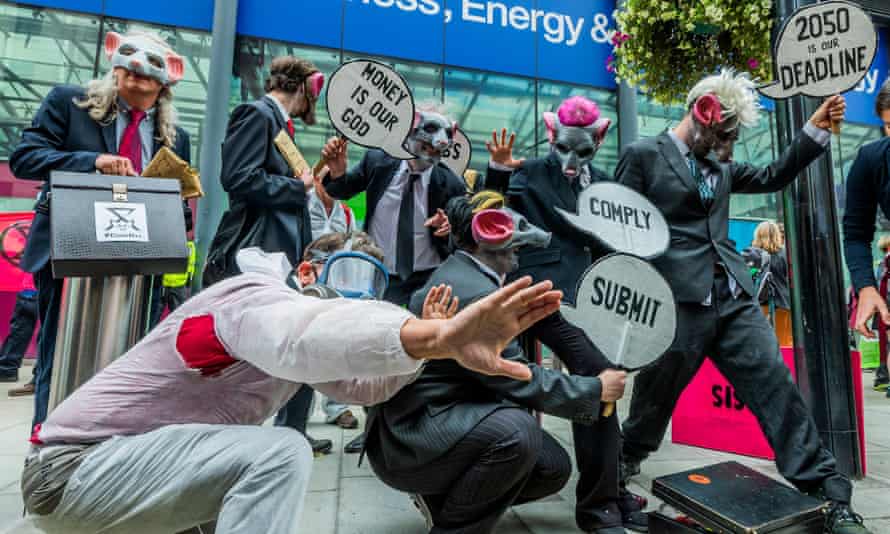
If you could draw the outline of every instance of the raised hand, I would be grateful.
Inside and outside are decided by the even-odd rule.
[[[531,379],[531,370],[524,364],[503,359],[500,354],[509,342],[536,322],[558,310],[562,293],[552,290],[552,282],[545,281],[532,286],[532,277],[523,277],[481,300],[470,305],[445,322],[439,333],[439,348],[463,367],[487,375],[500,375],[526,381]]]
[[[514,169],[520,168],[525,160],[523,159],[517,160],[513,158],[513,148],[516,136],[515,132],[510,134],[509,140],[507,139],[506,128],[502,128],[500,140],[498,138],[497,131],[492,131],[492,142],[486,142],[486,146],[490,154],[491,161]]]
[[[814,113],[810,119],[811,123],[818,128],[829,129],[834,125],[838,125],[844,120],[846,107],[845,98],[841,95],[836,95],[826,99]]]
[[[441,208],[436,210],[436,214],[425,221],[424,226],[434,228],[435,230],[433,235],[437,237],[444,237],[450,234],[451,229],[449,220],[444,211]]]
[[[422,319],[450,319],[457,313],[459,302],[458,296],[452,297],[452,290],[451,286],[441,284],[430,289],[425,299],[422,311]]]

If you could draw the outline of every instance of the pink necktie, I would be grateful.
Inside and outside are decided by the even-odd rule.
[[[295,129],[293,121],[291,118],[288,118],[287,125],[287,129],[289,136],[293,139],[295,133]]]
[[[142,170],[142,144],[138,129],[140,124],[146,115],[145,111],[131,109],[129,112],[130,120],[122,135],[119,146],[118,155],[129,158],[137,174],[141,174]]]

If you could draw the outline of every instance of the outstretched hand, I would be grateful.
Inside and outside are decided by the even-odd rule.
[[[440,285],[431,288],[426,297],[423,305],[422,314],[422,319],[451,319],[457,312],[459,304],[459,297],[452,297],[452,287],[441,283]]]
[[[517,160],[513,158],[513,148],[516,136],[515,132],[510,134],[509,140],[507,139],[506,128],[502,128],[500,140],[499,141],[497,131],[492,131],[492,142],[486,142],[486,146],[490,154],[491,161],[514,169],[520,168],[525,160],[521,159]]]
[[[524,364],[503,359],[500,355],[508,343],[535,323],[559,309],[562,292],[553,290],[552,282],[546,281],[533,285],[531,277],[523,277],[467,307],[445,322],[439,334],[439,344],[446,354],[462,366],[473,371],[488,375],[499,375],[525,381],[531,380],[531,370]]]

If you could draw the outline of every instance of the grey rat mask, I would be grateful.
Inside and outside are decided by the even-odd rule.
[[[442,115],[434,112],[422,111],[416,111],[414,125],[405,143],[406,149],[417,157],[417,162],[421,163],[420,167],[425,168],[438,164],[443,154],[452,144],[457,125]]]

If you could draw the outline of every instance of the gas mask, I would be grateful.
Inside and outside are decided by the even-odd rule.
[[[610,119],[601,117],[598,107],[593,101],[576,95],[564,101],[560,106],[557,113],[545,112],[543,116],[552,150],[560,161],[563,174],[570,179],[577,178],[594,157],[602,143],[611,123]]]
[[[737,117],[727,115],[718,98],[715,94],[708,93],[698,98],[692,106],[692,140],[690,149],[697,158],[704,159],[713,154],[721,162],[729,162],[733,158],[734,144],[738,139],[739,133],[739,122]]]
[[[523,246],[540,247],[547,247],[551,239],[551,234],[528,222],[524,216],[508,208],[500,209],[487,209],[480,211],[473,216],[471,227],[473,237],[478,247],[475,254],[500,275],[505,275],[518,269],[518,249]]]
[[[150,36],[139,34],[133,34],[121,35],[110,30],[106,36],[104,45],[106,54],[113,67],[120,67],[137,74],[155,79],[163,85],[168,86],[174,85],[183,77],[184,69],[183,58],[173,52],[163,44]]]
[[[315,285],[327,287],[345,298],[357,299],[376,300],[382,299],[388,286],[388,270],[380,261],[365,253],[348,250],[343,250],[329,256]]]
[[[420,164],[418,171],[438,164],[445,150],[451,147],[455,133],[457,129],[457,124],[440,114],[427,111],[416,111],[412,129],[405,142],[406,150],[417,157],[416,162]]]

